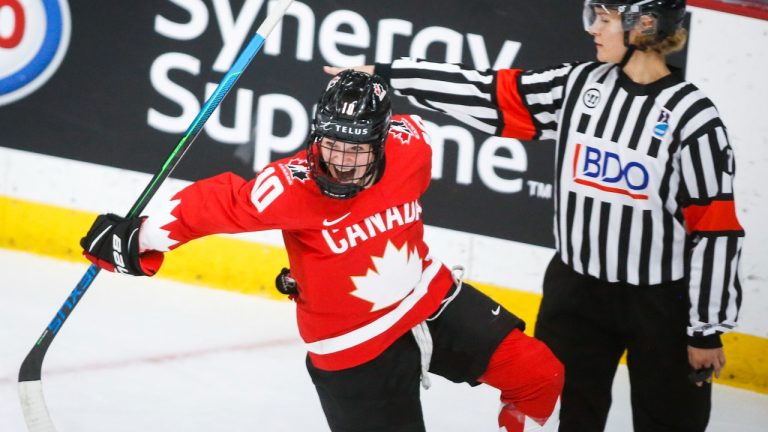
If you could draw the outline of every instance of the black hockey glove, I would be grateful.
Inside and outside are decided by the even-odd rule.
[[[288,268],[283,268],[276,278],[275,282],[277,290],[281,293],[288,296],[290,300],[294,300],[299,296],[298,286],[296,280],[292,277]]]
[[[90,261],[105,270],[138,276],[151,276],[155,274],[161,265],[164,257],[162,252],[154,251],[148,251],[140,255],[138,235],[143,218],[135,218],[127,219],[114,214],[103,214],[98,216],[85,237],[80,240],[80,245],[84,249],[83,254]]]

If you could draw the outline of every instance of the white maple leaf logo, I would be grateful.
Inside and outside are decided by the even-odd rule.
[[[372,304],[371,312],[376,311],[396,303],[408,295],[418,283],[422,274],[422,260],[416,251],[409,255],[407,242],[398,250],[392,243],[388,241],[382,257],[371,257],[375,269],[369,268],[365,276],[352,276],[351,278],[356,288],[351,294]]]

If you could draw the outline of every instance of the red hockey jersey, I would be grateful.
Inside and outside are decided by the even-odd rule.
[[[300,332],[315,366],[327,370],[337,370],[352,367],[373,359],[403,334],[435,312],[453,282],[450,270],[429,255],[429,250],[423,238],[422,210],[419,199],[428,187],[431,177],[431,150],[420,120],[417,116],[393,116],[391,128],[385,146],[385,171],[379,182],[350,199],[334,199],[324,196],[309,175],[305,151],[269,164],[249,182],[231,173],[227,173],[193,183],[174,196],[166,214],[151,214],[141,227],[140,248],[164,251],[171,250],[193,239],[216,233],[234,233],[273,229],[282,229],[292,273],[301,288],[297,303],[297,319]]]

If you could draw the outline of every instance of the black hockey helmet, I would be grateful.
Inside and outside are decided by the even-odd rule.
[[[686,1],[682,0],[585,0],[583,14],[583,21],[586,32],[590,29],[596,18],[595,7],[618,11],[622,20],[622,24],[625,34],[625,44],[628,44],[628,34],[639,21],[641,16],[648,15],[655,19],[655,26],[646,34],[655,35],[655,41],[660,41],[672,35],[681,27],[685,15]]]
[[[319,99],[307,145],[307,155],[311,176],[325,195],[339,199],[351,198],[380,177],[384,167],[384,145],[388,134],[391,117],[391,105],[388,86],[379,76],[351,70],[345,70],[336,75],[329,83]],[[329,161],[323,160],[320,148],[323,138],[346,143],[371,145],[372,157],[366,157],[366,168],[362,176],[341,180],[330,173]],[[340,167],[335,165],[337,172]]]

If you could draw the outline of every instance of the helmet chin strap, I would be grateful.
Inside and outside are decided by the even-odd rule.
[[[634,45],[629,45],[624,55],[621,60],[618,64],[619,67],[623,70],[636,50],[638,48]]]
[[[323,194],[332,198],[341,199],[349,199],[354,197],[365,188],[356,184],[341,184],[333,182],[326,176],[320,176],[315,178],[315,180],[318,184]]]
[[[629,31],[624,31],[624,43],[627,49],[621,60],[618,65],[622,71],[629,61],[636,50],[637,50],[637,46],[629,42]]]

